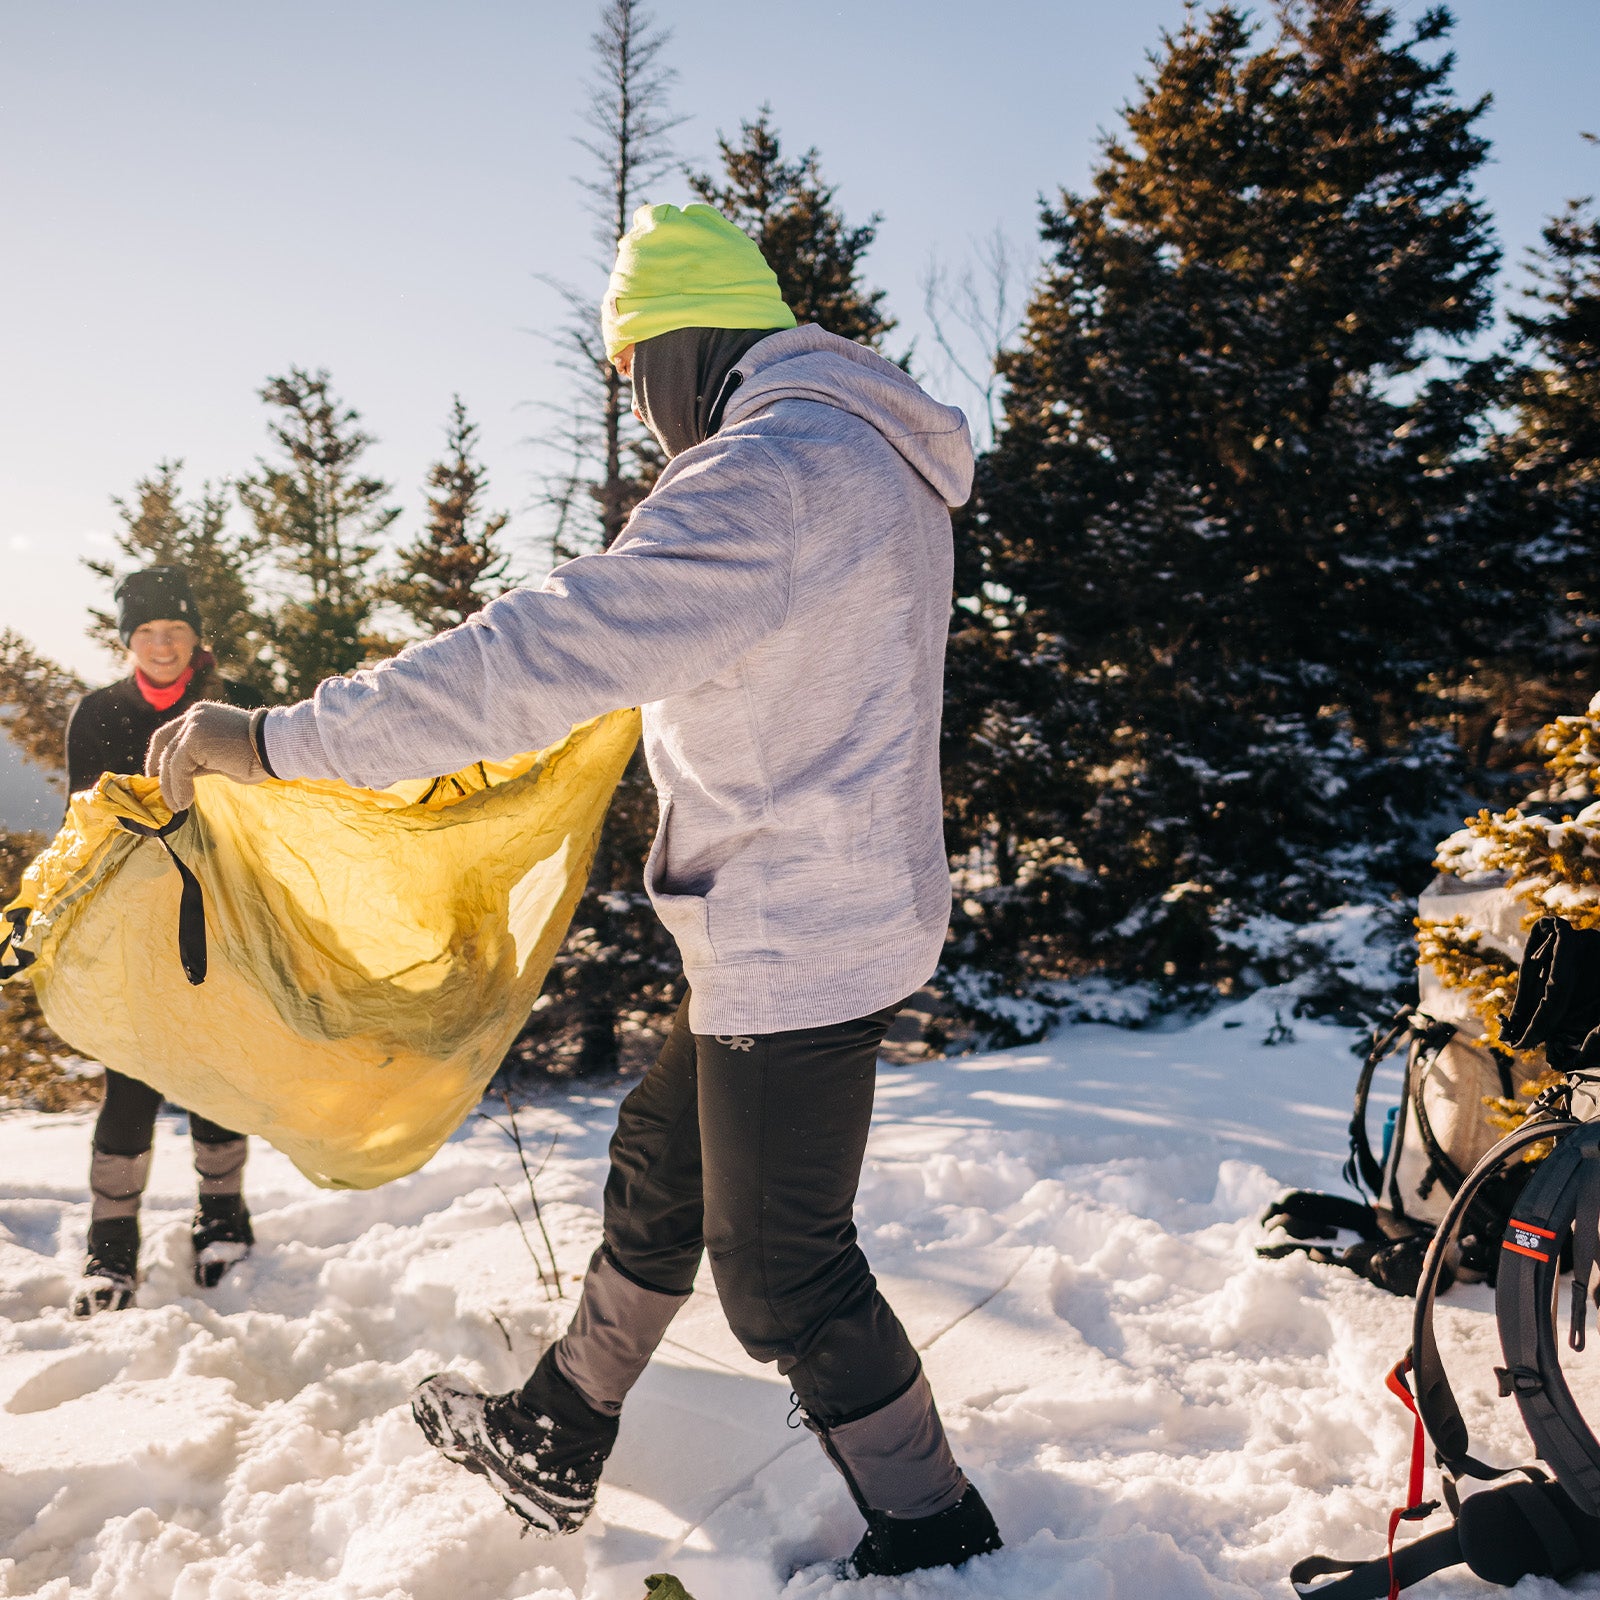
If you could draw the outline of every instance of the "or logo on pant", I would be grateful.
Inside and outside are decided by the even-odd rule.
[[[752,1051],[755,1041],[753,1037],[732,1035],[725,1036],[715,1036],[717,1042],[733,1050],[744,1052]]]

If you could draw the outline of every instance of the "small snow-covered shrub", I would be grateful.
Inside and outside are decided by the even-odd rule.
[[[1444,988],[1463,994],[1484,1025],[1487,1042],[1513,1055],[1518,1069],[1519,1100],[1500,1103],[1509,1125],[1525,1112],[1529,1101],[1552,1077],[1542,1049],[1510,1051],[1500,1032],[1514,999],[1518,964],[1513,957],[1537,918],[1556,915],[1578,928],[1600,928],[1600,803],[1594,800],[1594,774],[1600,766],[1600,698],[1597,694],[1583,715],[1558,717],[1536,739],[1549,778],[1526,804],[1497,814],[1484,809],[1441,843],[1434,865],[1464,887],[1493,889],[1498,910],[1493,927],[1464,915],[1422,915],[1417,920],[1419,960]],[[1438,907],[1447,913],[1452,898],[1440,897]]]

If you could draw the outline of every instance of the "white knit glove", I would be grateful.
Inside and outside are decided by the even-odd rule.
[[[146,757],[146,775],[158,776],[163,799],[174,812],[186,809],[193,803],[195,778],[205,775],[221,775],[239,783],[252,784],[264,781],[269,775],[258,754],[252,735],[252,711],[215,702],[196,703],[181,717],[159,727],[151,738]]]

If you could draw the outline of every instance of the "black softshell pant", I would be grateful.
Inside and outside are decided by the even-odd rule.
[[[690,1033],[686,999],[655,1064],[621,1105],[604,1200],[603,1243],[591,1267],[572,1327],[552,1351],[556,1364],[596,1409],[615,1413],[691,1290],[703,1252],[708,1252],[719,1299],[732,1330],[753,1359],[777,1364],[862,1505],[904,1515],[930,1513],[954,1502],[967,1485],[949,1452],[916,1350],[877,1285],[857,1240],[853,1210],[873,1109],[877,1052],[899,1006],[842,1024],[763,1035],[704,1036]]]
[[[605,1194],[604,1241],[613,1263],[640,1285],[680,1297],[691,1290],[703,1249],[708,1250],[717,1291],[731,1329],[754,1360],[775,1363],[808,1411],[825,1422],[840,1422],[877,1406],[912,1379],[919,1359],[896,1315],[879,1291],[857,1239],[853,1210],[873,1108],[877,1051],[899,1007],[838,1025],[759,1036],[696,1036],[689,1031],[686,999],[656,1063],[621,1106]]]

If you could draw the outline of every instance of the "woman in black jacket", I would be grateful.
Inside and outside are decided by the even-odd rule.
[[[130,675],[84,696],[73,711],[65,738],[70,791],[91,788],[104,773],[142,773],[150,735],[202,699],[247,707],[262,704],[255,692],[221,677],[210,654],[199,646],[202,620],[185,571],[176,567],[155,567],[125,575],[115,587],[119,636],[129,649]],[[90,1169],[91,1211],[86,1265],[71,1306],[76,1317],[125,1308],[133,1303],[140,1243],[139,1206],[148,1175],[160,1095],[147,1084],[107,1068],[103,1103],[96,1123]],[[191,1112],[190,1123],[200,1194],[192,1226],[196,1283],[210,1288],[249,1251],[254,1239],[241,1188],[248,1140]]]

